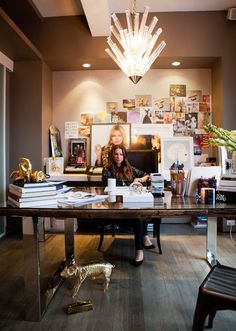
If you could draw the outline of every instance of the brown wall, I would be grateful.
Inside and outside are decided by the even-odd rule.
[[[48,130],[51,120],[51,75],[47,68],[39,61],[20,61],[15,63],[14,71],[11,75],[10,82],[10,134],[9,138],[10,142],[10,156],[10,171],[18,168],[19,158],[23,156],[30,159],[34,170],[38,170],[42,169],[42,160],[43,156],[48,156]],[[45,91],[47,87],[49,87],[46,94]],[[47,109],[47,115],[44,114]]]

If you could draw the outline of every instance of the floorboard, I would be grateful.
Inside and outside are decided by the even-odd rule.
[[[108,261],[115,265],[112,275],[111,283],[107,292],[103,293],[103,279],[88,280],[83,283],[78,295],[77,300],[91,299],[93,306],[93,311],[67,315],[64,310],[65,306],[73,302],[72,295],[73,279],[67,279],[63,282],[49,306],[41,322],[29,322],[24,320],[24,295],[22,238],[14,234],[0,241],[0,278],[1,282],[0,291],[0,330],[8,331],[12,330],[27,331],[33,330],[48,331],[72,330],[93,331],[109,330],[116,331],[191,331],[193,317],[199,285],[209,271],[209,267],[204,259],[206,243],[205,230],[196,230],[189,224],[161,224],[161,241],[163,254],[159,255],[156,250],[145,251],[145,261],[138,269],[131,264],[134,254],[134,243],[132,234],[119,234],[114,238],[110,235],[105,236],[101,253],[96,250],[99,240],[99,235],[76,234],[75,239],[75,253],[77,261],[82,264],[100,261]],[[43,266],[42,277],[46,282],[64,257],[64,240],[62,234],[53,234],[40,246],[40,254]],[[218,259],[222,263],[236,268],[236,248],[230,239],[228,233],[218,233]],[[217,312],[214,322],[213,331],[223,330],[230,331],[235,330],[236,320],[236,312],[228,311]],[[157,243],[154,237],[153,244]],[[236,239],[236,234],[232,236]]]

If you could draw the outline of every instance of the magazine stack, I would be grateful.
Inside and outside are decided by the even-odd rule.
[[[46,206],[53,206],[51,205],[57,206],[57,200],[60,194],[66,192],[66,186],[61,182],[48,182],[44,182],[36,183],[25,183],[21,186],[16,184],[9,184],[8,201],[11,205],[23,208],[29,207]]]
[[[220,181],[219,180],[219,185],[216,190],[216,202],[227,203],[235,203],[236,197],[236,174],[232,174],[228,175],[229,174],[225,175],[222,175]]]

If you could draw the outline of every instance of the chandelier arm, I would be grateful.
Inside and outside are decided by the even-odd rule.
[[[117,31],[114,26],[111,26],[110,29],[111,32],[120,44],[123,48],[121,37],[120,39],[120,35]]]
[[[149,30],[150,35],[153,31],[158,21],[158,18],[155,16],[154,16],[150,24],[149,29]]]
[[[125,13],[126,13],[126,17],[128,29],[129,33],[131,34],[133,33],[133,29],[131,17],[130,10],[126,10]]]
[[[159,55],[166,45],[165,41],[162,41],[153,52],[149,59],[148,63],[149,67],[150,68],[153,63]]]
[[[134,18],[134,37],[136,38],[138,37],[139,29],[139,13],[135,13]]]
[[[145,60],[147,60],[150,55],[157,40],[159,36],[162,31],[162,30],[160,27],[152,37],[149,43],[143,58]]]
[[[140,26],[139,32],[142,33],[144,27],[146,23],[147,18],[150,7],[146,6],[145,5],[145,10],[143,14]]]
[[[123,30],[123,28],[118,18],[114,12],[112,15],[113,16],[111,16],[116,27],[119,32],[122,30]]]

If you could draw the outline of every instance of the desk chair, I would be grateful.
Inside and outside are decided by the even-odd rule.
[[[147,223],[152,223],[153,225],[153,237],[156,237],[157,242],[157,246],[159,250],[159,254],[162,254],[162,252],[160,240],[160,230],[161,218],[154,218],[154,217]],[[101,249],[104,237],[105,224],[103,223],[102,222],[100,229],[100,238],[97,250],[100,251]],[[113,222],[111,225],[112,236],[114,237],[115,235],[115,228],[116,226]]]
[[[194,317],[192,331],[202,331],[204,327],[204,323],[207,316],[209,315],[208,325],[207,328],[212,328],[215,315],[218,310],[236,310],[236,269],[218,264],[213,267],[200,286],[198,296]]]

